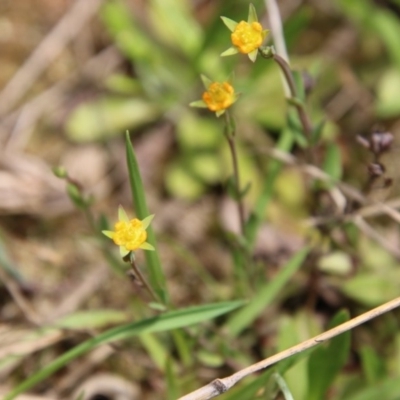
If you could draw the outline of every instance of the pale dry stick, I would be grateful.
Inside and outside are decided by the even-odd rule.
[[[38,395],[22,394],[17,397],[17,400],[56,400],[56,398],[54,397],[44,396]],[[11,389],[10,387],[2,386],[0,386],[0,395],[1,397],[6,395]]]
[[[354,328],[366,322],[383,314],[400,306],[400,297],[397,298],[371,310],[325,332],[270,357],[248,367],[229,376],[222,379],[217,379],[199,389],[180,398],[177,400],[207,400],[216,397],[232,388],[237,383],[244,378],[254,373],[262,370],[276,363],[294,355],[305,351]]]
[[[306,221],[306,225],[310,227],[315,227],[329,223],[334,221],[340,219],[341,222],[351,222],[359,216],[363,218],[381,216],[379,215],[385,214],[387,215],[400,224],[400,212],[395,208],[400,208],[400,199],[398,198],[389,201],[385,203],[379,202],[366,206],[357,210],[356,213],[344,215],[338,218],[334,216],[324,217],[314,217],[310,218]]]
[[[265,6],[268,11],[268,18],[271,32],[277,52],[288,64],[290,64],[289,57],[287,52],[286,45],[283,33],[282,21],[279,9],[277,4],[275,0],[265,0]],[[291,92],[288,83],[283,75],[282,78],[285,93],[285,97],[291,97]]]
[[[0,360],[10,356],[17,357],[24,357],[30,355],[43,349],[49,348],[51,346],[59,342],[65,338],[65,333],[60,329],[55,329],[46,331],[42,336],[36,337],[33,335],[34,331],[29,332],[26,338],[17,343],[8,344],[4,347],[0,345]],[[13,330],[10,328],[11,334],[13,334]]]
[[[21,292],[19,285],[0,267],[0,279],[4,284],[7,290],[11,296],[15,303],[21,311],[26,319],[31,323],[36,326],[42,324],[42,318],[25,298]]]
[[[400,214],[397,210],[385,203],[381,203],[382,211],[384,213],[391,217],[393,220],[400,224]],[[356,213],[359,215],[360,215],[360,213]]]
[[[104,0],[76,0],[63,17],[38,46],[26,61],[11,79],[0,94],[0,115],[3,115],[10,111],[31,87],[48,66],[52,63],[70,41],[79,34],[81,30],[95,14]]]
[[[275,0],[265,0],[265,6],[268,11],[268,16],[271,32],[277,52],[288,64],[290,63],[285,41],[283,33],[282,20],[279,8]]]
[[[383,205],[390,208],[392,210],[396,210],[394,209],[400,208],[400,198],[397,198],[389,200],[385,203],[378,203],[369,205],[362,208],[357,211],[358,214],[365,218],[366,217],[371,217],[379,215],[383,213]]]
[[[294,165],[298,167],[311,177],[330,183],[334,183],[346,196],[364,205],[368,201],[362,193],[355,188],[345,183],[335,181],[326,173],[317,167],[313,165],[299,163],[295,156],[289,154],[277,149],[262,149],[274,158],[288,165]],[[390,200],[385,203],[379,202],[374,202],[356,211],[357,213],[340,216],[342,222],[350,222],[359,216],[364,217],[371,217],[386,214],[396,221],[400,223],[400,213],[395,209],[400,207],[400,198]],[[331,222],[339,217],[314,217],[308,220],[307,221],[307,225],[313,227]]]
[[[86,273],[68,294],[64,296],[61,302],[49,312],[46,313],[45,323],[50,324],[60,317],[74,312],[78,309],[102,287],[109,276],[110,269],[108,265],[104,263],[97,263],[92,266],[85,265]]]
[[[316,179],[319,179],[323,181],[328,183],[332,183],[336,184],[339,189],[346,195],[353,200],[357,201],[361,203],[365,203],[366,199],[361,192],[349,185],[341,182],[337,182],[332,179],[332,177],[322,170],[315,166],[310,164],[306,164],[299,162],[297,158],[291,154],[282,151],[278,149],[272,148],[262,148],[261,150],[267,153],[274,158],[288,165],[295,166],[303,170],[308,175]]]
[[[111,346],[103,345],[96,348],[90,352],[88,356],[84,359],[72,369],[69,372],[66,376],[60,377],[57,383],[57,389],[58,393],[65,392],[77,387],[82,378],[87,376],[100,365],[104,365],[103,363],[111,356],[115,354],[115,350]]]
[[[358,215],[353,219],[353,223],[357,226],[359,230],[363,232],[365,236],[367,236],[375,241],[391,254],[393,256],[398,259],[400,259],[400,250],[394,245],[389,242],[376,230],[364,220],[361,216]]]

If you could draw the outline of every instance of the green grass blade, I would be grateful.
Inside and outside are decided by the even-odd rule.
[[[259,316],[263,311],[276,297],[291,277],[299,268],[303,262],[309,251],[309,248],[304,248],[294,255],[289,261],[278,273],[273,279],[273,280],[264,285],[256,294],[254,298],[244,307],[230,318],[227,323],[228,330],[233,336],[237,336]]]
[[[139,335],[139,339],[142,345],[146,350],[147,353],[150,357],[153,362],[158,368],[161,372],[165,373],[166,361],[168,357],[168,351],[166,347],[165,340],[164,343],[160,340],[154,334],[147,333]]]
[[[293,396],[285,380],[280,374],[276,373],[275,372],[274,377],[275,379],[279,388],[283,395],[285,400],[294,400]]]
[[[171,358],[170,358],[166,360],[165,370],[166,372],[167,396],[167,400],[176,400],[179,396],[178,374],[174,368],[173,362],[172,362]]]
[[[186,337],[185,333],[187,333],[182,330],[178,329],[172,331],[172,336],[177,352],[184,367],[189,367],[193,364],[194,360],[193,353],[193,345],[190,339]]]
[[[156,317],[151,318],[117,327],[104,332],[97,336],[88,340],[68,351],[31,376],[5,396],[3,400],[12,400],[19,394],[24,392],[45,379],[78,357],[90,351],[100,345],[130,338],[139,334],[166,331],[195,324],[212,319],[229,312],[237,308],[243,304],[243,301],[234,301],[230,302],[222,302],[187,308],[162,314]]]
[[[144,219],[150,215],[145,198],[145,193],[136,157],[130,139],[129,132],[126,132],[126,149],[127,163],[129,174],[129,178],[135,210],[139,219]],[[160,260],[157,250],[155,236],[152,228],[150,225],[147,229],[147,241],[156,249],[153,251],[145,251],[145,255],[148,268],[148,273],[151,286],[164,304],[168,304],[168,296],[165,277],[162,270]]]

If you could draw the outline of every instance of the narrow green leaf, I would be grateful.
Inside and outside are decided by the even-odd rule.
[[[274,373],[274,377],[283,395],[285,400],[294,400],[294,399],[285,380],[284,379],[279,373]]]
[[[35,373],[8,393],[2,400],[12,400],[19,394],[24,392],[53,374],[76,358],[90,351],[100,345],[130,338],[145,333],[168,331],[174,329],[188,326],[212,319],[229,312],[241,306],[244,301],[234,301],[230,302],[215,303],[199,306],[191,307],[163,314],[147,319],[113,328],[104,332],[99,335],[84,342],[68,351]]]
[[[387,374],[384,361],[377,353],[373,347],[369,345],[365,345],[361,347],[359,352],[361,360],[362,368],[367,381],[370,385],[375,384],[380,380],[384,378]]]
[[[57,327],[65,328],[70,329],[98,329],[107,325],[109,326],[115,324],[127,321],[127,314],[123,312],[117,310],[107,309],[99,309],[93,310],[78,311],[62,317],[54,322],[53,325]]]
[[[272,302],[293,275],[301,266],[309,251],[309,248],[304,248],[294,255],[290,261],[281,269],[275,277],[258,291],[248,305],[235,314],[228,320],[227,325],[228,330],[233,336],[237,336],[239,334],[255,320]]]
[[[310,385],[307,400],[319,400],[325,398],[326,393],[348,358],[350,347],[350,332],[346,332],[330,340],[328,345],[317,348],[310,357],[309,362],[309,379]],[[346,310],[342,310],[335,315],[328,329],[330,329],[345,322],[349,319],[349,314]]]
[[[145,198],[145,192],[142,181],[139,168],[130,139],[129,132],[126,132],[126,150],[127,162],[129,174],[129,178],[134,206],[139,219],[143,220],[150,215]],[[164,304],[168,303],[168,296],[165,277],[162,270],[160,260],[157,250],[155,236],[152,228],[150,225],[147,230],[147,242],[151,244],[155,249],[155,251],[145,251],[145,255],[147,263],[150,283],[155,292],[156,292]]]
[[[176,349],[181,361],[186,368],[193,364],[193,350],[191,344],[191,339],[186,337],[185,331],[178,329],[172,331],[172,336]]]
[[[76,185],[72,183],[68,183],[67,186],[67,193],[71,200],[77,208],[82,210],[86,208],[86,204],[85,200],[82,195],[81,191]]]
[[[159,370],[164,372],[164,370],[168,356],[168,352],[163,343],[153,334],[149,333],[139,335],[139,339],[156,366],[160,369]]]

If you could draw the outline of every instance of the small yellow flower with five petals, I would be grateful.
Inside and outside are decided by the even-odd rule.
[[[204,75],[200,75],[206,91],[202,94],[202,100],[195,101],[189,104],[193,107],[207,108],[211,111],[216,113],[217,117],[221,116],[237,99],[239,95],[235,92],[229,78],[226,82],[214,82],[212,81]]]
[[[238,23],[226,17],[220,17],[231,32],[231,39],[233,46],[221,54],[222,57],[239,53],[248,54],[251,61],[255,61],[258,53],[258,49],[262,44],[269,31],[263,29],[261,25],[258,21],[257,15],[254,7],[251,3],[249,7],[248,21],[242,21]]]
[[[118,222],[116,222],[114,227],[115,231],[102,230],[102,233],[109,238],[113,240],[115,244],[119,246],[121,257],[125,257],[129,253],[138,249],[150,250],[154,250],[154,247],[146,241],[147,237],[147,233],[146,231],[155,215],[151,215],[142,220],[142,221],[136,218],[130,220],[122,206],[119,206],[118,213]]]

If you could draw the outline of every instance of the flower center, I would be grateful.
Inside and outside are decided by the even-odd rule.
[[[147,233],[143,226],[142,222],[137,219],[133,219],[128,222],[122,221],[118,221],[115,225],[115,231],[113,237],[113,242],[119,246],[124,246],[128,250],[133,251],[137,249],[146,241],[147,237]]]
[[[238,48],[240,53],[247,54],[260,47],[263,40],[262,27],[260,23],[256,22],[249,23],[244,21],[240,21],[242,22],[238,23],[231,35],[231,39],[234,46]]]
[[[212,111],[220,111],[226,109],[232,105],[235,100],[235,96],[233,87],[227,82],[220,83],[218,82],[213,82],[208,88],[207,92],[204,92],[202,97],[208,108]]]

